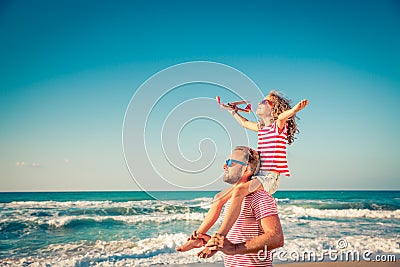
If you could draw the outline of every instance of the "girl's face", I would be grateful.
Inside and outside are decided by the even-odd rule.
[[[267,99],[265,99],[260,102],[259,101],[258,107],[256,111],[256,115],[260,116],[261,117],[271,117],[272,111],[272,103],[268,100],[268,96]]]

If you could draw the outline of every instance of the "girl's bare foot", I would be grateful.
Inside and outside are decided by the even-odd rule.
[[[190,250],[194,248],[198,248],[202,247],[205,243],[203,239],[198,239],[200,238],[192,240],[193,239],[188,239],[185,244],[176,248],[176,251],[183,252]]]
[[[210,237],[209,235],[205,234],[198,234],[195,230],[190,237],[188,239],[185,244],[176,248],[176,251],[183,252],[190,250],[194,248],[199,248],[203,246],[209,241]]]

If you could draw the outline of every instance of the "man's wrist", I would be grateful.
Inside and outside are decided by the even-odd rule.
[[[245,251],[245,242],[241,243],[234,244],[234,246],[233,255],[240,254],[246,254],[244,253]]]
[[[238,245],[240,244],[234,244],[234,246],[233,255],[234,255],[238,254]]]

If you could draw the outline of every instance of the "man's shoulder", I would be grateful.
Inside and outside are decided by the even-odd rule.
[[[271,203],[276,204],[276,202],[272,195],[267,192],[263,190],[258,190],[248,195],[250,198],[251,202],[258,203]]]
[[[274,199],[271,194],[270,195],[267,191],[263,190],[256,190],[256,191],[248,195],[252,195],[250,196],[255,197],[267,198]]]
[[[249,202],[249,206],[257,220],[258,221],[269,216],[277,215],[278,214],[277,209],[277,205],[275,199],[267,192],[263,190],[259,190],[251,194],[251,198]]]

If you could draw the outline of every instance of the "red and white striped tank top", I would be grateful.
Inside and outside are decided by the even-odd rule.
[[[279,131],[277,124],[275,122],[269,126],[264,127],[258,131],[258,151],[260,155],[261,164],[260,171],[275,171],[290,177],[287,160],[286,154],[287,136],[287,128],[286,123],[282,131]]]

